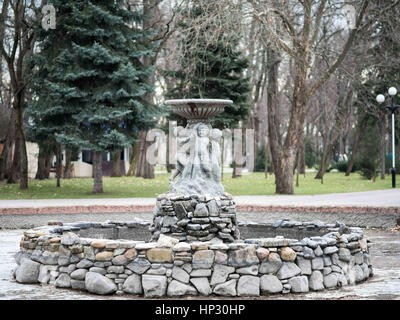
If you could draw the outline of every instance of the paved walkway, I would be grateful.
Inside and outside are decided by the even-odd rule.
[[[370,207],[400,207],[400,188],[396,189],[349,193],[343,193],[319,195],[284,195],[262,196],[234,196],[237,205],[251,205],[274,206],[335,206]],[[145,206],[149,205],[153,206],[155,203],[155,198],[104,198],[100,199],[51,199],[29,200],[0,200],[0,209],[15,208],[24,208],[28,207],[33,208],[75,206],[94,206],[98,205],[119,206]]]
[[[302,221],[321,220],[328,222],[339,220],[349,225],[376,227],[394,227],[400,223],[400,189],[389,190],[308,196],[300,195],[248,196],[234,196],[239,219],[246,221],[274,221],[283,213],[292,219]],[[58,219],[65,221],[72,219],[89,220],[100,218],[100,214],[108,214],[110,219],[120,219],[119,215],[128,213],[137,214],[152,213],[156,202],[154,198],[104,198],[102,199],[54,199],[32,200],[0,200],[0,228],[19,228],[31,225],[31,221],[38,220],[39,216],[46,220],[53,220],[52,215],[56,214]],[[123,219],[130,218],[125,215]]]

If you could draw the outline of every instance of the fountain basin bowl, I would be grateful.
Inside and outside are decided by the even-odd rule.
[[[165,104],[171,106],[174,113],[179,115],[189,120],[206,120],[214,117],[224,111],[225,106],[232,104],[233,102],[232,100],[218,99],[175,99],[173,100],[166,100]]]

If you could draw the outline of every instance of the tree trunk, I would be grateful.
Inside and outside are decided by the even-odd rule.
[[[340,135],[343,125],[345,118],[346,110],[350,107],[352,99],[353,94],[353,90],[354,89],[350,88],[345,98],[339,104],[336,116],[332,134],[324,150],[323,156],[321,162],[321,166],[315,178],[316,179],[321,179],[326,172],[328,166],[331,153]]]
[[[265,156],[265,168],[264,173],[266,180],[268,177],[268,167],[269,153],[269,149],[267,144],[265,144],[265,152],[264,150]]]
[[[296,62],[294,88],[290,120],[285,141],[281,150],[280,163],[279,167],[275,167],[276,178],[279,179],[276,183],[276,192],[279,194],[294,194],[294,169],[296,156],[299,144],[299,137],[304,129],[304,125],[308,104],[306,88],[306,62],[303,63],[301,62]]]
[[[280,125],[280,120],[278,112],[278,76],[279,66],[281,61],[278,52],[271,47],[268,47],[267,52],[267,70],[268,74],[267,91],[268,129],[269,145],[271,156],[271,167],[275,175],[276,193],[278,190],[278,184],[281,180],[279,168],[281,164],[281,145],[279,129]]]
[[[167,134],[166,137],[166,169],[168,173],[171,173],[172,171],[172,165],[170,163],[169,155],[170,151],[169,134]]]
[[[139,140],[140,138],[139,147],[139,152],[137,165],[136,172],[136,177],[144,177],[145,173],[144,174],[145,169],[146,155],[146,151],[145,146],[146,140],[145,142],[146,132],[144,131],[140,131],[139,134]]]
[[[45,179],[46,175],[46,161],[48,157],[48,153],[46,152],[46,148],[39,144],[39,145],[38,166],[36,174],[35,179],[41,180]]]
[[[121,169],[121,160],[120,162],[121,154],[121,150],[118,150],[114,152],[113,157],[113,163],[112,168],[111,177],[120,177],[122,176]]]
[[[241,133],[237,135],[235,134],[234,133],[233,154],[233,167],[232,178],[237,178],[242,176],[242,171],[243,165],[241,162],[243,154],[243,131],[245,131],[241,128],[239,129]]]
[[[225,152],[224,143],[225,140],[222,136],[221,141],[221,181],[223,181],[224,171],[224,163],[225,161],[224,156]]]
[[[146,135],[147,135],[146,131],[140,131],[139,135],[140,139],[139,152],[137,167],[136,174],[137,177],[142,177],[146,179],[153,179],[154,177],[154,165],[149,164],[146,159],[147,148],[151,145],[152,142],[147,142],[146,139]]]
[[[6,139],[2,156],[2,167],[0,176],[0,180],[7,179],[8,181],[8,178],[12,171],[13,153],[13,147],[15,143],[15,112],[13,108],[11,111],[10,122],[10,124],[8,128],[7,138]]]
[[[102,153],[98,151],[93,151],[93,175],[94,179],[93,192],[94,194],[98,194],[103,193],[102,171]]]
[[[15,134],[15,139],[12,156],[12,163],[10,167],[9,166],[9,171],[7,175],[8,176],[7,181],[8,184],[12,184],[17,183],[20,177],[20,166],[21,168],[20,161],[20,148],[21,150],[20,143],[21,143],[19,130],[16,129]]]
[[[64,179],[70,179],[72,175],[72,165],[71,160],[72,154],[72,150],[68,149],[66,149],[65,153],[66,157],[65,162],[65,166],[63,175]]]
[[[318,172],[315,177],[315,179],[322,179],[323,175],[325,174],[327,169],[328,169],[330,157],[333,149],[334,148],[334,144],[330,143],[325,149],[323,154],[322,156],[320,168]]]
[[[345,176],[350,176],[352,169],[354,165],[356,152],[358,151],[359,144],[361,139],[362,130],[363,128],[362,127],[364,122],[364,118],[363,118],[358,126],[354,140],[351,157],[348,163],[348,167]]]
[[[380,144],[381,164],[381,179],[383,180],[385,179],[386,163],[386,138],[387,122],[386,124],[387,119],[386,117],[382,117],[379,122],[380,124],[380,137],[381,139]]]
[[[298,157],[297,168],[299,174],[305,174],[305,139],[304,130],[301,130],[301,134],[299,138],[299,144],[297,156]]]
[[[139,153],[140,147],[140,141],[137,141],[133,146],[132,151],[133,149],[133,154],[131,159],[130,166],[128,171],[127,176],[134,176],[136,171],[138,160]]]
[[[50,152],[46,159],[45,168],[45,172],[44,179],[49,179],[50,175],[50,171],[52,166],[52,162],[54,155],[54,153],[52,152]]]

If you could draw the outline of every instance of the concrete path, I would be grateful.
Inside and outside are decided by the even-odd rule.
[[[239,220],[246,221],[257,221],[274,222],[283,216],[294,220],[303,221],[320,220],[330,223],[340,221],[350,226],[371,227],[395,227],[400,224],[400,189],[351,193],[333,194],[309,196],[297,195],[290,196],[286,195],[262,196],[234,196]],[[107,219],[121,220],[132,219],[132,214],[139,215],[152,213],[156,202],[155,198],[104,198],[102,199],[55,199],[33,200],[0,200],[0,228],[19,228],[30,227],[34,223],[46,224],[48,220],[71,221],[93,221],[107,216]],[[152,217],[145,215],[148,220]]]
[[[284,195],[262,196],[234,196],[237,205],[252,205],[275,206],[335,206],[370,207],[400,207],[400,188],[396,189],[349,193],[343,193],[320,195]],[[110,206],[155,205],[155,198],[103,198],[101,199],[51,199],[29,200],[0,200],[0,209],[15,208],[24,208],[28,207],[33,208],[74,206],[87,206],[106,205]]]

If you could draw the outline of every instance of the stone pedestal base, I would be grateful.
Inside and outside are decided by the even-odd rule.
[[[157,197],[157,203],[154,212],[153,224],[149,227],[153,235],[151,241],[157,241],[161,233],[178,239],[181,241],[208,241],[214,238],[220,239],[224,242],[232,242],[240,237],[237,225],[235,204],[231,195],[226,193],[222,196],[197,195],[187,196],[169,193],[165,193]]]

